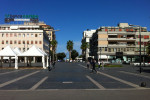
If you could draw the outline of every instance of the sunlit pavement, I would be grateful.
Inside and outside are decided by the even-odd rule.
[[[115,100],[115,98],[122,100],[124,100],[130,98],[130,99],[143,100],[144,97],[146,99],[144,100],[149,100],[150,98],[149,94],[150,92],[150,76],[148,71],[144,71],[141,75],[138,70],[140,68],[131,66],[125,66],[122,68],[105,68],[104,70],[100,70],[99,69],[97,73],[91,73],[90,74],[91,70],[86,68],[86,64],[82,63],[57,63],[54,69],[50,71],[42,69],[22,69],[18,70],[8,69],[1,69],[0,72],[0,98],[4,98],[1,100],[13,100],[11,99],[19,100],[23,100],[32,99],[41,100],[42,96],[46,98],[46,100],[49,100],[49,98],[65,100],[68,99],[74,100],[79,99],[83,99],[90,100],[94,97],[94,100],[101,98],[104,100],[109,98]],[[142,87],[140,86],[141,82],[146,82],[146,87]]]

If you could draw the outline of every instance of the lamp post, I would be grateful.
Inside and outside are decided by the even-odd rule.
[[[142,72],[141,63],[141,26],[137,25],[129,25],[132,26],[139,27],[139,37],[140,35],[139,40],[140,44],[139,45],[139,50],[140,54],[139,52],[140,60],[140,74]]]
[[[100,64],[101,62],[101,50],[102,52],[101,48],[101,46],[99,50],[100,50]]]

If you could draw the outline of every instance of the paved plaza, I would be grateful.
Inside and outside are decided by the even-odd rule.
[[[17,70],[13,69],[0,69],[0,98],[4,98],[1,100],[25,100],[29,99],[33,100],[41,100],[42,97],[45,96],[46,100],[49,100],[49,98],[67,100],[66,98],[73,100],[76,100],[80,98],[83,99],[90,100],[94,97],[94,100],[98,100],[99,98],[103,98],[103,100],[110,98],[114,100],[117,98],[121,100],[124,100],[130,98],[130,99],[143,100],[149,100],[150,98],[149,94],[150,92],[150,78],[149,67],[145,68],[141,74],[139,73],[139,69],[140,68],[127,65],[123,65],[125,66],[121,68],[105,68],[104,70],[100,70],[99,69],[97,73],[91,73],[90,74],[91,70],[86,68],[86,64],[82,63],[67,63],[61,62],[56,64],[55,69],[49,71],[46,69],[21,69]],[[146,87],[142,87],[140,86],[141,82],[146,82]],[[143,99],[141,99],[145,97],[147,98]]]

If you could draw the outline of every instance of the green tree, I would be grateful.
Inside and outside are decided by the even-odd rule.
[[[54,61],[54,56],[55,52],[58,42],[56,40],[52,40],[51,42],[53,54],[53,58],[52,61]]]
[[[67,49],[69,52],[69,62],[71,59],[71,52],[73,49],[73,41],[69,40],[68,42],[67,40]]]
[[[78,55],[79,55],[77,51],[76,50],[72,50],[71,55],[71,57],[74,61],[75,59]]]
[[[63,60],[66,56],[66,55],[63,51],[62,53],[58,53],[57,56],[57,57],[59,60]]]
[[[85,60],[86,50],[86,49],[90,47],[89,46],[87,42],[86,42],[82,43],[82,44],[80,48],[82,49],[83,53],[82,58],[83,56],[83,60]]]

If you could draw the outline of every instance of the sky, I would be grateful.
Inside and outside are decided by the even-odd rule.
[[[4,24],[4,22],[5,14],[20,15],[32,15],[34,14],[39,16],[39,20],[42,21],[51,26],[54,27],[55,30],[59,29],[60,31],[55,32],[56,36],[56,40],[58,41],[57,52],[64,52],[68,55],[66,48],[67,41],[72,40],[74,43],[74,49],[78,51],[81,55],[81,51],[80,47],[82,38],[82,34],[84,30],[91,29],[96,29],[100,27],[101,26],[117,26],[118,23],[127,23],[137,25],[139,25],[143,27],[147,27],[148,31],[150,30],[150,0],[0,0],[0,24]]]

